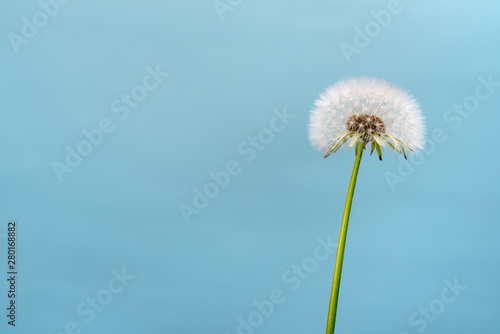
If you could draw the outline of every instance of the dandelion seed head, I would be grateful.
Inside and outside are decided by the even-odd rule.
[[[425,142],[425,126],[420,107],[415,99],[407,92],[382,79],[361,77],[341,81],[327,88],[316,101],[310,115],[309,138],[313,146],[324,153],[330,151],[350,138],[367,143],[376,141],[382,148],[388,144],[399,152],[411,151],[416,152],[423,149]]]

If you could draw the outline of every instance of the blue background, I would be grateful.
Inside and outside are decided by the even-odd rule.
[[[2,277],[6,277],[6,234],[9,218],[18,220],[18,274],[17,327],[6,325],[7,281],[0,280],[1,333],[61,333],[69,322],[75,322],[82,333],[324,333],[335,255],[322,262],[311,260],[320,238],[336,241],[355,152],[342,150],[325,160],[311,148],[307,138],[308,113],[319,93],[341,78],[364,75],[384,78],[411,92],[421,104],[431,138],[433,129],[441,129],[440,142],[430,147],[404,171],[404,181],[389,187],[387,172],[397,174],[403,163],[399,156],[386,151],[383,162],[367,154],[362,161],[348,235],[337,322],[337,333],[499,333],[500,293],[499,157],[497,153],[500,98],[500,86],[465,118],[446,112],[475,93],[480,76],[500,82],[499,52],[500,4],[496,1],[400,1],[401,11],[348,61],[339,48],[342,42],[354,45],[355,27],[362,29],[373,19],[371,12],[387,9],[389,1],[233,1],[230,9],[219,16],[212,1],[71,1],[64,5],[25,43],[13,47],[8,34],[22,35],[23,16],[30,21],[41,8],[36,0],[17,2],[1,1],[1,132],[0,238]],[[232,160],[239,162],[241,172],[186,224],[179,205],[192,205],[194,188],[201,189],[211,181],[209,173],[221,171]],[[54,162],[65,163],[68,145],[74,149],[85,138],[81,131],[95,129],[107,117],[115,127],[60,183],[52,166]],[[170,74],[123,120],[111,108],[112,102],[141,84],[149,66]],[[100,294],[122,267],[133,279],[89,322],[76,312],[77,306]],[[250,161],[237,149],[269,126],[276,109],[296,116]],[[273,290],[281,290],[284,300],[252,331],[237,329],[239,317],[256,316],[254,302],[269,299]],[[447,280],[467,287],[443,310],[438,307]],[[309,263],[310,274],[296,285],[285,281],[294,265]],[[414,313],[430,306],[439,309],[432,322]]]

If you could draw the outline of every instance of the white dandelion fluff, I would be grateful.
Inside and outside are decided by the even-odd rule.
[[[349,148],[358,143],[364,144],[371,143],[371,153],[376,149],[381,160],[381,148],[388,145],[396,151],[405,155],[410,151],[417,152],[423,148],[425,143],[425,124],[420,108],[416,100],[407,92],[381,79],[361,77],[362,78],[351,78],[339,82],[327,88],[315,102],[315,107],[311,111],[309,129],[309,138],[312,145],[327,156],[335,152],[349,140]]]

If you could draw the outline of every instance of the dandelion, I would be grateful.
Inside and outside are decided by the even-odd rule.
[[[325,158],[336,152],[349,141],[348,148],[355,147],[356,158],[350,182],[342,221],[335,266],[327,323],[326,334],[334,333],[344,253],[349,219],[354,191],[362,155],[366,145],[371,144],[371,154],[376,150],[380,160],[382,160],[382,149],[388,146],[397,152],[403,154],[406,159],[408,153],[418,153],[425,145],[425,129],[424,120],[417,102],[410,94],[386,81],[374,78],[361,77],[360,79],[352,78],[337,83],[326,90],[315,103],[315,108],[311,111],[309,129],[309,138],[312,145],[323,153]]]

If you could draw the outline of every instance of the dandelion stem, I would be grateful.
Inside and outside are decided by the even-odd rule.
[[[348,190],[343,216],[341,227],[334,271],[333,281],[330,302],[327,323],[326,334],[333,334],[334,332],[336,317],[339,293],[343,261],[348,225],[355,186],[362,155],[366,143],[362,142],[358,142],[356,145],[356,157]]]

